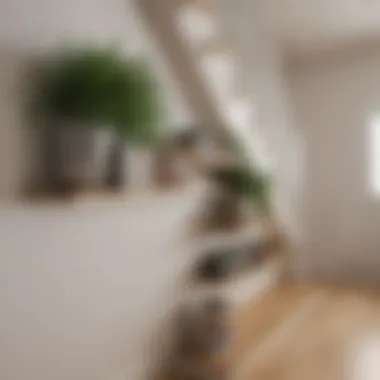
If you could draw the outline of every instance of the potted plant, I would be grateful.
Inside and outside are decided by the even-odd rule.
[[[208,211],[209,222],[212,227],[223,228],[232,228],[244,222],[252,216],[252,214],[263,215],[270,212],[271,182],[268,175],[258,169],[250,168],[249,166],[240,164],[215,168],[211,170],[210,175],[212,182],[215,186],[215,190],[210,208]]]
[[[110,176],[110,151],[115,144],[115,139],[123,140],[127,139],[144,140],[148,134],[152,137],[154,115],[151,110],[156,106],[151,83],[145,66],[139,62],[126,59],[122,53],[115,48],[103,47],[91,47],[87,48],[77,48],[62,52],[46,71],[39,85],[39,108],[47,118],[48,146],[50,151],[47,160],[50,164],[50,187],[57,191],[70,191],[91,187],[102,187]]]

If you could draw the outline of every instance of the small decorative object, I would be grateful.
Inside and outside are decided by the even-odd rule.
[[[223,150],[217,135],[215,136],[201,126],[191,126],[179,132],[174,136],[173,141],[174,150],[178,160],[179,159],[183,169],[188,171],[191,173],[195,173],[203,175],[206,174],[212,164],[219,161],[223,155]]]
[[[176,170],[175,162],[176,156],[171,145],[167,143],[168,144],[164,144],[157,149],[154,158],[154,175],[155,183],[160,187],[164,188],[171,187],[178,184],[179,180]]]
[[[88,47],[65,50],[46,68],[38,86],[37,103],[38,111],[44,116],[48,137],[48,155],[45,160],[48,164],[47,180],[51,191],[74,191],[86,188],[101,188],[108,184],[117,187],[121,181],[117,178],[119,171],[114,168],[121,165],[122,161],[119,156],[123,153],[123,141],[149,141],[155,135],[161,110],[155,92],[155,85],[146,64],[140,61],[126,59],[120,51],[115,48],[99,47]]]
[[[176,170],[180,176],[184,179],[190,179],[194,177],[199,171],[200,165],[199,144],[201,138],[199,132],[194,128],[188,128],[181,131],[174,135],[173,139],[173,143],[175,158],[175,162]]]
[[[227,150],[223,143],[219,134],[210,131],[201,126],[193,126],[182,131],[175,137],[174,144],[177,148],[178,154],[186,158],[191,165],[194,166],[199,173],[206,174],[210,167],[211,167],[216,163],[224,162],[227,156],[231,162],[231,158],[237,151],[230,151],[227,155]]]

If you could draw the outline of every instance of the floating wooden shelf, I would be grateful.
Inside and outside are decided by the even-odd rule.
[[[246,222],[231,228],[217,228],[213,229],[209,228],[203,228],[202,222],[202,218],[194,223],[194,227],[189,236],[193,244],[204,248],[204,247],[208,248],[224,246],[232,246],[238,243],[253,241],[252,239],[267,237],[283,237],[284,233],[281,233],[281,227],[271,218],[259,218],[252,217],[252,219]]]
[[[209,280],[202,280],[192,277],[188,281],[189,290],[198,293],[217,293],[223,296],[229,297],[229,292],[233,299],[234,297],[233,291],[254,281],[264,273],[266,273],[270,270],[279,271],[282,260],[281,251],[275,251],[256,265],[250,265],[246,268],[230,276],[225,279],[221,279],[217,281]]]
[[[203,185],[201,181],[190,180],[167,188],[161,188],[154,185],[140,188],[132,188],[128,190],[121,191],[99,190],[94,190],[82,191],[71,194],[34,193],[25,195],[22,199],[21,202],[32,204],[56,204],[71,205],[94,204],[110,204],[119,203],[123,204],[128,203],[148,201],[152,200],[156,198],[171,196]]]
[[[194,245],[200,248],[205,249],[210,249],[220,247],[233,246],[239,243],[244,243],[263,235],[265,232],[264,228],[258,223],[253,223],[249,224],[243,225],[242,226],[227,230],[218,230],[207,232],[199,231],[195,231],[192,237],[192,241]]]

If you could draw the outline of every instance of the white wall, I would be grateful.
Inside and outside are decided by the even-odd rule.
[[[153,371],[160,354],[165,354],[165,346],[171,314],[179,300],[181,285],[193,255],[184,246],[184,237],[201,194],[195,186],[180,192],[128,201],[92,202],[70,206],[60,205],[8,205],[0,208],[0,378],[4,380],[85,380],[144,379],[147,372]]]
[[[111,204],[106,202],[79,206],[20,204],[18,197],[25,177],[31,169],[30,141],[25,130],[29,125],[23,109],[23,98],[28,88],[28,78],[23,75],[32,59],[44,57],[69,39],[100,42],[115,41],[120,43],[127,53],[147,55],[156,67],[163,82],[163,94],[168,100],[172,122],[187,122],[188,114],[159,54],[149,42],[149,35],[144,29],[130,1],[122,0],[2,0],[0,6],[0,296],[0,379],[5,380],[94,380],[121,379],[138,379],[153,361],[149,361],[145,350],[160,331],[164,331],[165,321],[177,299],[175,295],[182,273],[187,267],[189,255],[183,255],[180,238],[198,201],[197,193],[179,193],[143,201]]]
[[[380,258],[379,254],[380,238],[379,230],[380,220],[380,199],[374,199],[369,195],[368,168],[368,147],[367,143],[368,121],[371,114],[380,110],[380,46],[372,46],[354,51],[342,52],[320,57],[309,61],[299,61],[292,66],[288,76],[299,129],[303,134],[307,148],[306,157],[306,177],[303,198],[303,224],[305,235],[304,251],[298,260],[298,270],[305,275],[319,275],[350,279],[378,281],[380,270]]]

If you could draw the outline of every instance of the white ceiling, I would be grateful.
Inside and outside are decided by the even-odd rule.
[[[268,21],[271,28],[286,47],[294,52],[306,52],[318,49],[328,49],[362,41],[373,40],[378,38],[380,43],[380,0],[260,0],[263,11],[263,16],[268,17]]]

